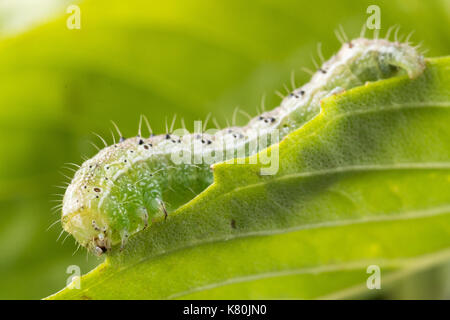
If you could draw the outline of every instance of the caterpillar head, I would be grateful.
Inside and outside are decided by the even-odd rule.
[[[93,187],[95,178],[89,170],[93,168],[91,164],[85,163],[81,167],[76,173],[74,178],[67,189],[63,200],[62,219],[61,219],[64,230],[71,234],[79,243],[98,255],[110,249],[111,247],[111,230],[107,221],[99,208],[101,187]]]
[[[145,182],[147,187],[154,182],[151,175],[143,177],[133,172],[142,172],[142,170],[129,170],[134,162],[151,149],[151,143],[138,138],[132,138],[105,148],[94,157],[84,162],[76,173],[64,195],[61,220],[64,230],[73,235],[79,243],[98,255],[110,250],[113,245],[120,243],[124,245],[130,235],[146,227],[148,219],[147,206],[145,199],[154,195],[144,195],[139,186]]]

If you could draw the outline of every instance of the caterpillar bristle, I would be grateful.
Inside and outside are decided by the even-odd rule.
[[[306,67],[303,67],[300,69],[311,76],[312,76],[316,73],[315,72]]]
[[[115,146],[116,143],[115,136],[112,130],[110,128],[111,137],[112,136],[113,143]]]
[[[261,111],[264,112],[265,112],[265,104],[266,96],[265,92],[262,96],[261,101]],[[259,115],[259,112],[258,113]]]
[[[414,33],[415,33],[415,30],[412,30],[407,36],[405,40],[405,43],[408,45],[410,45],[410,42],[409,41]]]
[[[169,133],[173,133],[174,126],[176,121],[177,115],[178,114],[174,114],[171,124],[170,128]]]
[[[143,117],[143,118],[146,124],[148,132],[149,132],[149,137],[152,136],[153,132],[148,119],[144,114]]]
[[[108,145],[108,144],[104,138],[100,135],[94,132],[91,133],[95,135],[103,142],[103,143],[106,148]]]
[[[66,165],[72,165],[78,168],[80,168],[80,165],[79,165],[75,163],[70,162],[68,163],[63,163]]]
[[[56,240],[57,243],[65,231],[64,228],[60,233]]]
[[[281,98],[283,100],[285,98],[285,94],[284,96],[280,91],[276,90],[278,91],[275,91],[275,94]]]
[[[287,93],[288,96],[290,92],[290,91],[287,85],[285,84],[283,84],[283,88]]]
[[[68,234],[63,238],[61,245],[63,245],[67,239],[70,235],[70,233],[66,233]]]
[[[342,25],[340,23],[339,28],[343,37],[342,39],[344,40],[344,43],[348,43],[349,41],[349,40],[345,31]]]
[[[236,126],[237,116],[239,109],[239,107],[235,107],[232,117],[232,125],[233,127]]]
[[[366,28],[366,22],[364,22],[361,28],[360,34],[359,37],[361,38],[365,38]]]
[[[138,135],[136,136],[141,137],[142,137],[141,127],[142,123],[143,116],[141,113],[138,126]]]
[[[211,116],[211,112],[209,113],[208,113],[205,119],[203,124],[202,131],[205,132],[209,121]]]
[[[121,141],[125,140],[125,137],[124,137],[119,129],[118,125],[112,120],[109,121],[113,124],[113,125],[119,136],[119,141]]]
[[[63,173],[64,172],[58,171],[58,173],[68,180],[69,182],[73,179],[72,178]]]
[[[385,40],[389,41],[390,36],[394,28],[396,28],[397,24],[390,26],[388,29],[384,38]]]
[[[47,232],[53,227],[62,221],[60,220],[62,219],[59,219],[57,220],[52,223],[51,223],[49,227],[47,227],[46,232]]]
[[[320,68],[318,64],[312,54],[311,55],[311,59],[316,70],[319,70]]]
[[[57,196],[62,197],[65,195],[63,194],[58,193],[49,194],[52,196]]]
[[[169,129],[167,116],[165,116],[165,129],[166,135],[169,134]]]
[[[334,32],[338,41],[341,43],[342,46],[345,42],[342,38],[338,30],[336,29],[335,28]]]
[[[399,42],[398,34],[401,27],[400,25],[397,25],[396,29],[395,27],[394,40],[395,42]]]
[[[65,166],[63,166],[60,168],[68,170],[75,173],[76,171],[78,171],[73,168]]]
[[[253,118],[250,114],[242,110],[239,110],[239,114],[240,113],[245,116],[250,120]]]
[[[100,151],[100,149],[94,142],[90,141],[88,142],[98,151]]]
[[[75,250],[72,254],[73,257],[76,253],[77,253],[81,246],[81,244],[80,244],[75,241],[75,244],[77,244],[77,246]]]
[[[295,70],[292,70],[290,76],[290,82],[293,92],[297,87],[295,81]]]
[[[220,125],[215,117],[214,118],[213,116],[212,121],[216,128],[217,129],[221,130],[221,126]]]

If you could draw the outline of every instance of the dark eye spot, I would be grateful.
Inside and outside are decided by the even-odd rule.
[[[267,119],[264,120],[265,123],[269,123],[269,120]]]
[[[300,92],[301,95],[304,95],[305,93],[304,89],[303,91],[302,89]]]
[[[149,148],[149,146],[147,145],[142,146],[144,147],[144,149],[148,150]]]
[[[210,141],[209,139],[207,142],[208,145],[212,143],[211,139]]]
[[[167,139],[167,140],[171,138],[170,134],[166,134],[165,138]]]
[[[105,168],[106,170],[110,170],[108,169],[111,167],[107,166]]]
[[[138,144],[140,145],[144,144],[144,141],[141,139],[139,139]]]
[[[89,165],[90,170],[93,166],[91,165]]]
[[[203,138],[201,141],[204,145],[205,141]]]
[[[272,117],[271,120],[272,123],[276,121],[276,118]]]
[[[95,192],[99,192],[102,190],[100,188],[96,187],[93,189]]]
[[[260,117],[259,115],[258,120],[263,120],[265,118],[261,116]]]
[[[88,187],[86,185],[82,187],[85,189]]]

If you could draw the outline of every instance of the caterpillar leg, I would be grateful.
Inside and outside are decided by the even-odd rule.
[[[120,251],[122,251],[124,249],[129,237],[129,235],[128,231],[124,230],[126,231],[121,232],[121,242]]]
[[[164,219],[166,220],[168,215],[164,202],[160,199],[158,199],[159,205],[160,205],[160,209],[164,214]]]
[[[95,255],[100,256],[104,253],[103,249],[97,246],[94,248],[94,253]]]
[[[142,229],[146,229],[148,226],[148,222],[149,216],[146,208],[144,208],[143,220],[144,222],[144,228]]]
[[[99,233],[92,239],[93,249],[92,251],[98,256],[102,255],[103,253],[107,251],[111,248],[111,244],[109,239],[106,235],[107,230],[106,226],[100,227],[95,220],[92,220],[91,224],[93,229]]]

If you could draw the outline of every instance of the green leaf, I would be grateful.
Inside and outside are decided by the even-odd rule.
[[[214,184],[193,200],[178,210],[165,221],[159,221],[131,239],[123,252],[116,250],[101,265],[81,279],[81,289],[64,288],[49,299],[157,299],[178,298],[257,299],[343,297],[368,295],[366,270],[369,265],[378,265],[381,269],[381,288],[392,280],[445,261],[450,257],[450,101],[450,57],[428,59],[425,74],[414,80],[401,77],[371,83],[328,98],[322,102],[322,113],[270,149],[279,153],[279,172],[272,176],[260,176],[260,165],[241,165],[219,164],[214,167]]]

